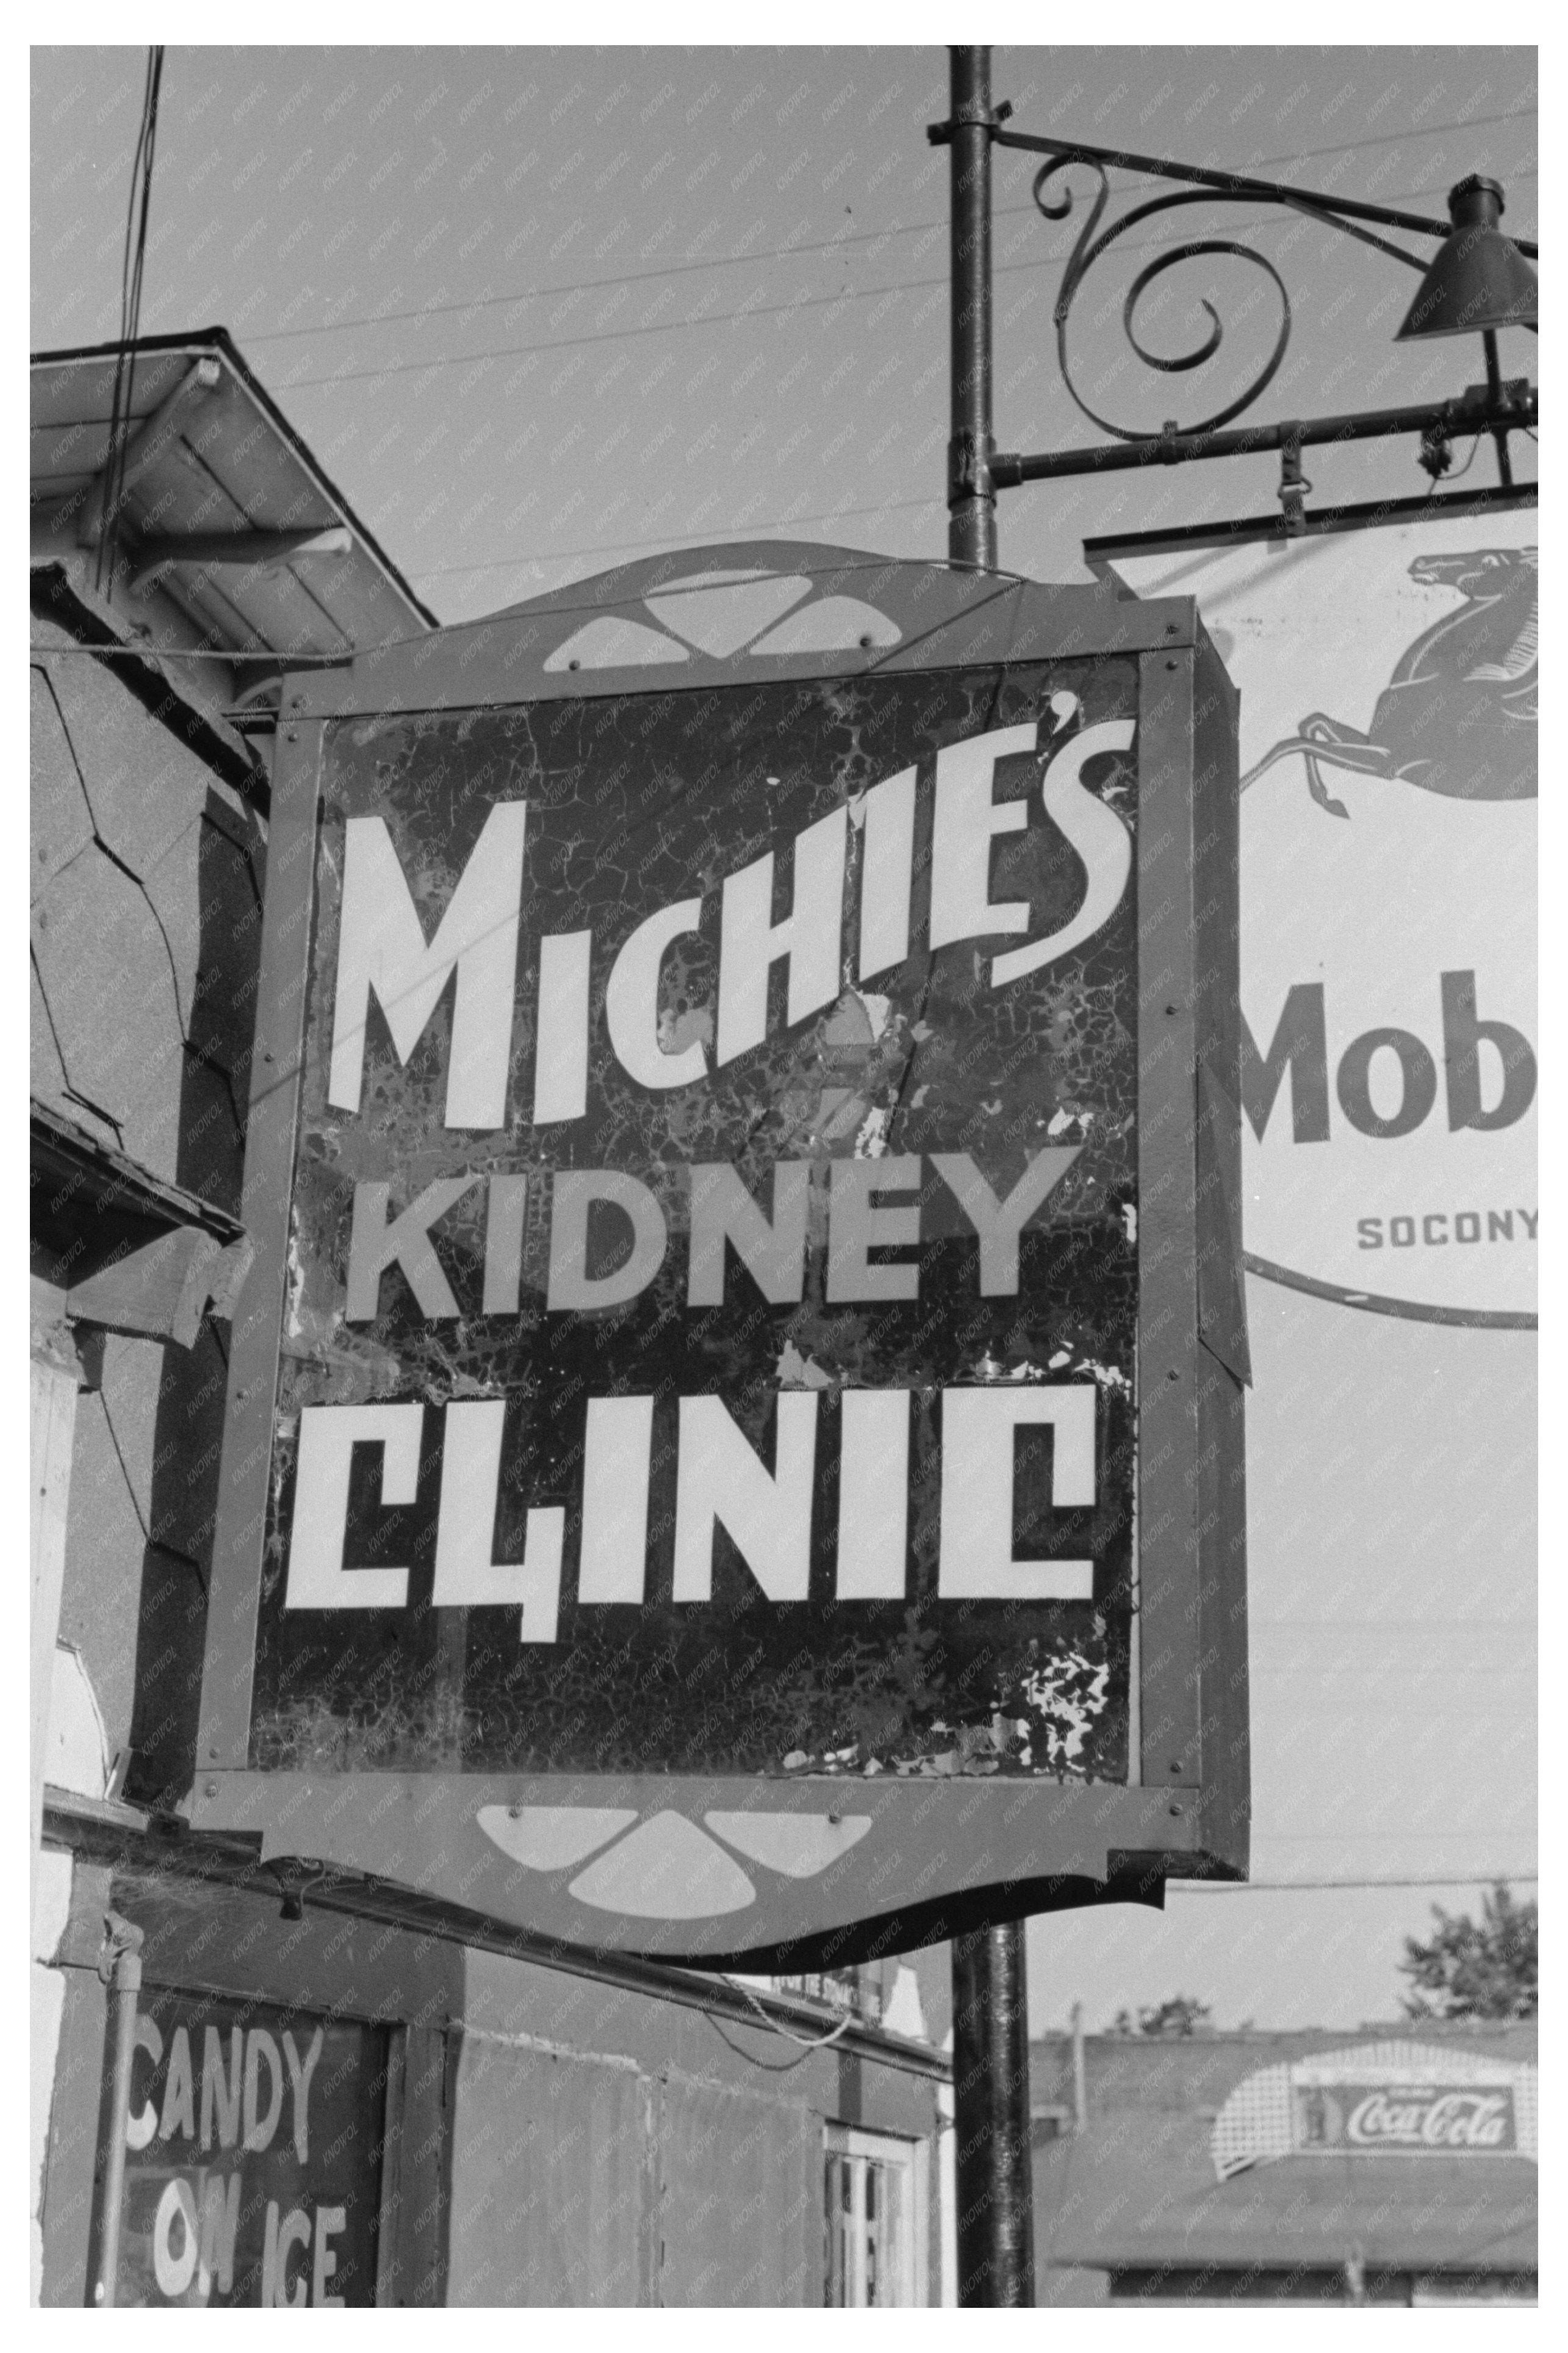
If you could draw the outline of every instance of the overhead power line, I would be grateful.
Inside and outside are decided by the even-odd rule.
[[[132,164],[122,259],[119,348],[113,373],[102,524],[98,535],[94,576],[94,588],[112,597],[132,404],[136,343],[139,337],[143,273],[164,47],[154,45],[147,52],[142,113]]]
[[[743,535],[751,538],[786,534],[804,524],[832,524],[863,517],[927,509],[935,516],[942,515],[942,496],[939,484],[927,494],[762,519],[744,517],[731,522],[714,522],[700,531],[683,533],[666,532],[609,542],[584,543],[567,548],[526,549],[518,554],[461,563],[408,566],[410,576],[420,581],[492,571],[516,571],[532,565],[567,563],[591,555],[616,555],[639,549],[705,545]],[[1237,463],[1266,466],[1275,462],[1275,453],[1266,449]],[[1379,1626],[1387,1621],[1365,1621]]]
[[[260,332],[247,338],[252,345],[480,311],[670,277],[884,243],[895,237],[931,233],[946,235],[948,223],[933,218],[779,247],[766,248],[524,290],[509,294],[482,296]],[[1248,169],[1270,167],[1372,146],[1398,145],[1402,141],[1534,116],[1533,109],[1516,109],[1503,113],[1422,127],[1416,130],[1304,151],[1293,157],[1261,157]],[[994,218],[1029,216],[1036,208],[1031,204],[997,206]],[[1408,190],[1390,202],[1412,201],[1442,193],[1428,189]],[[1514,180],[1539,176],[1533,170],[1513,174]]]
[[[282,386],[289,391],[474,365],[485,361],[554,352],[795,313],[812,308],[832,308],[906,292],[946,289],[949,282],[946,271],[930,277],[887,281],[871,287],[813,294],[799,293],[780,302],[762,303],[747,301],[734,309],[596,330],[584,333],[458,353],[435,353],[427,357],[390,361],[371,367],[337,367],[322,375],[282,377]],[[1300,216],[1295,213],[1271,212],[1230,225],[1248,232],[1297,226]],[[993,277],[1039,271],[1044,265],[1038,257],[993,264]],[[1116,249],[1122,258],[1159,246],[1160,238],[1132,240]],[[481,306],[467,304],[454,307],[468,311]]]
[[[413,569],[413,575],[421,579],[488,570],[509,570],[527,565],[569,561],[582,555],[612,554],[645,547],[677,547],[683,544],[705,545],[718,538],[772,536],[808,523],[832,523],[863,516],[929,507],[934,515],[943,512],[940,485],[926,496],[853,506],[728,525],[713,525],[701,532],[664,533],[560,550],[529,551],[515,556]]]
[[[1241,1894],[1417,1889],[1464,1889],[1471,1886],[1492,1887],[1500,1883],[1523,1885],[1540,1884],[1537,1872],[1489,1871],[1445,1877],[1423,1876],[1274,1882],[1259,1881],[1230,1882],[1216,1880],[1167,1881],[1167,1894]]]

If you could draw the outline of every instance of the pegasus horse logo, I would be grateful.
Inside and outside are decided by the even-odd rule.
[[[1302,754],[1312,800],[1337,818],[1349,817],[1343,803],[1329,796],[1321,773],[1324,765],[1363,776],[1398,779],[1453,798],[1513,800],[1537,797],[1537,681],[1538,660],[1537,551],[1532,547],[1420,556],[1410,565],[1410,576],[1422,586],[1454,587],[1465,600],[1423,633],[1400,658],[1366,733],[1318,712],[1302,720],[1297,735],[1277,744],[1241,780],[1244,790],[1287,754]]]

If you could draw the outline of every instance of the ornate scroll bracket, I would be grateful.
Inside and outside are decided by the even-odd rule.
[[[1162,375],[1183,375],[1209,365],[1221,351],[1227,331],[1214,300],[1200,298],[1208,324],[1190,347],[1173,353],[1155,348],[1142,322],[1147,295],[1169,272],[1195,260],[1235,259],[1262,273],[1278,307],[1271,348],[1240,389],[1190,425],[1169,419],[1157,430],[1128,426],[1093,406],[1074,373],[1068,333],[1075,304],[1094,269],[1129,230],[1198,206],[1227,203],[1277,206],[1355,238],[1427,280],[1436,258],[1386,234],[1463,245],[1458,212],[1450,222],[1235,174],[1003,128],[1011,110],[1003,105],[986,119],[991,144],[1044,157],[1033,180],[1033,198],[1044,219],[1064,222],[1079,201],[1062,175],[1075,164],[1091,172],[1097,184],[1060,283],[1052,316],[1061,379],[1079,411],[1111,439],[1111,445],[1033,457],[997,453],[989,478],[993,489],[1149,462],[1172,464],[1272,448],[1281,451],[1280,500],[1287,535],[1305,530],[1305,499],[1313,487],[1301,471],[1300,451],[1307,444],[1415,432],[1422,437],[1419,460],[1435,481],[1449,462],[1449,438],[1457,429],[1492,434],[1504,482],[1511,482],[1506,443],[1510,431],[1532,429],[1538,420],[1538,395],[1529,383],[1501,381],[1492,328],[1483,317],[1476,323],[1487,344],[1488,382],[1442,404],[1224,430],[1254,406],[1279,374],[1294,323],[1288,290],[1273,260],[1240,237],[1217,234],[1183,237],[1140,267],[1122,301],[1121,325],[1128,346],[1143,366]],[[1177,189],[1134,203],[1107,226],[1114,167],[1179,184]],[[1530,240],[1505,240],[1494,231],[1502,192],[1489,182],[1462,183],[1451,204],[1471,190],[1489,189],[1496,204],[1489,234],[1496,247],[1535,259],[1539,248]],[[929,127],[933,144],[951,140],[952,124]]]

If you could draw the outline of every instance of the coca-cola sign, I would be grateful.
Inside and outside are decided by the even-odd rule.
[[[1245,2074],[1234,2085],[1215,2118],[1210,2148],[1216,2175],[1224,2182],[1249,2168],[1304,2155],[1424,2154],[1502,2156],[1534,2163],[1538,2153],[1538,2073],[1532,2058],[1390,2036],[1377,2042],[1333,2050],[1317,2049]]]
[[[1400,2083],[1395,2081],[1374,2085],[1302,2084],[1296,2085],[1295,2143],[1300,2151],[1513,2151],[1517,2146],[1512,2084]]]

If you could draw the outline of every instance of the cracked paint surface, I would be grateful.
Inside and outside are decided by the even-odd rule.
[[[1051,1775],[1126,1778],[1136,1321],[1136,885],[1100,933],[1053,966],[992,990],[990,960],[1013,935],[925,952],[934,756],[941,746],[1035,718],[1050,751],[1071,727],[1135,713],[1135,667],[1112,659],[688,694],[652,694],[333,727],[327,735],[291,1239],[250,1747],[259,1767]],[[604,987],[619,945],[654,909],[702,893],[702,930],[675,943],[662,966],[658,1027],[666,1051],[714,1039],[723,879],[772,849],[776,920],[789,908],[789,850],[798,832],[909,764],[917,765],[913,953],[862,987],[853,967],[863,828],[851,823],[841,998],[792,1028],[776,1002],[765,1043],[692,1087],[655,1094],[620,1071],[605,1033]],[[527,799],[528,823],[507,1129],[488,1134],[442,1126],[452,989],[403,1066],[373,1003],[358,1113],[325,1103],[344,820],[381,814],[430,937],[494,799]],[[284,1613],[281,1605],[300,1409],[310,1404],[507,1398],[495,1557],[518,1558],[530,1504],[567,1510],[558,1641],[520,1647],[515,1610],[430,1608],[441,1418],[428,1412],[417,1503],[379,1509],[373,1453],[355,1455],[346,1564],[408,1563],[408,1609]],[[1098,1503],[1085,1511],[1051,1510],[1049,1434],[1019,1432],[1013,1544],[1018,1558],[1094,1555],[1092,1603],[952,1602],[937,1598],[941,1388],[975,1379],[1095,1381]],[[716,1394],[768,1463],[777,1393],[819,1391],[819,1467],[810,1599],[772,1604],[720,1529],[710,1607],[671,1599],[676,1398]],[[828,1178],[834,1158],[967,1150],[1000,1196],[1046,1144],[1081,1149],[1022,1238],[1019,1294],[981,1297],[974,1234],[934,1176],[923,1194],[917,1300],[840,1307],[824,1296]],[[527,1171],[520,1311],[481,1314],[486,1190],[476,1183],[432,1230],[461,1315],[427,1323],[397,1270],[385,1277],[375,1324],[343,1320],[354,1184],[386,1180],[396,1210],[437,1178]],[[847,1387],[914,1391],[908,1585],[902,1601],[841,1603],[833,1596],[838,1399]],[[545,1311],[550,1176],[565,1167],[626,1169],[659,1197],[672,1244],[654,1282],[623,1308],[574,1315]],[[733,1261],[723,1308],[685,1306],[691,1165],[726,1160],[766,1206],[779,1157],[812,1164],[805,1297],[772,1306]],[[588,1398],[620,1392],[656,1397],[646,1606],[577,1603],[581,1450]],[[540,934],[593,930],[587,1115],[536,1130],[530,1125]],[[996,839],[990,895],[1030,902],[1029,938],[1059,929],[1083,898],[1084,867],[1042,809],[1037,757],[998,763],[995,798],[1028,797],[1028,828]],[[1084,778],[1135,829],[1134,758],[1107,753]],[[608,1271],[628,1246],[612,1216],[590,1234],[590,1273]]]

